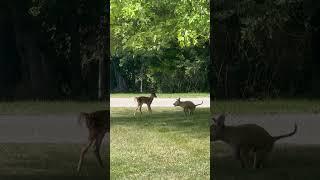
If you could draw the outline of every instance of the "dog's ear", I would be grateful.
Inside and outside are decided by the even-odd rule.
[[[211,121],[216,123],[217,121],[216,122],[216,117],[214,115],[211,119]]]
[[[219,115],[217,119],[216,120],[217,125],[221,127],[224,127],[225,125],[225,114],[224,113],[220,115]]]

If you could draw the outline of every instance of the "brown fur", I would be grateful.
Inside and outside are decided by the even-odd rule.
[[[203,104],[203,100],[202,103],[198,104],[195,105],[193,102],[189,101],[181,101],[180,98],[178,98],[173,105],[175,106],[179,106],[182,107],[185,114],[186,116],[187,114],[192,115],[194,113],[196,106]]]
[[[158,98],[157,97],[155,93],[151,93],[150,97],[140,96],[139,97],[135,97],[135,99],[137,103],[137,107],[135,112],[134,115],[134,117],[138,109],[139,109],[141,115],[142,113],[141,109],[143,104],[147,104],[149,113],[152,113],[151,105],[154,98]]]
[[[100,153],[100,149],[102,141],[106,133],[108,133],[109,135],[110,129],[110,121],[109,116],[110,114],[108,110],[100,110],[102,111],[97,111],[89,113],[87,113],[81,112],[79,116],[78,122],[80,125],[84,122],[89,131],[88,143],[83,147],[81,152],[80,159],[78,164],[77,171],[80,172],[83,160],[86,153],[92,144],[95,143],[94,145],[95,147],[94,152],[97,159],[101,167],[104,167],[101,158]],[[108,139],[109,141],[109,136]]]
[[[210,128],[211,133],[210,136],[211,141],[215,141],[220,140],[225,142],[231,146],[233,150],[234,155],[236,159],[240,160],[242,167],[252,167],[256,168],[263,167],[265,161],[269,153],[271,152],[275,142],[280,139],[291,136],[295,134],[297,130],[297,125],[295,124],[294,130],[290,133],[284,135],[272,137],[266,130],[259,126],[255,124],[246,124],[235,126],[225,126],[224,122],[225,118],[225,115],[221,115],[216,118],[212,118],[213,122]]]

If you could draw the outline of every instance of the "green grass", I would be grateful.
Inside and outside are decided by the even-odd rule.
[[[134,108],[111,108],[111,114],[112,118],[111,125],[111,179],[196,179],[209,179],[209,131],[208,126],[209,108],[198,108],[193,118],[186,119],[180,108],[153,108],[153,115],[148,115],[145,110],[143,116],[137,115],[136,119],[133,116]]]
[[[239,114],[250,113],[260,114],[263,113],[320,113],[320,100],[315,100],[297,99],[293,100],[283,99],[279,99],[277,100],[254,101],[242,101],[238,100],[226,101],[215,101],[211,102],[211,106],[210,108],[212,113],[218,113],[222,112]]]
[[[77,163],[80,155],[81,147],[79,144],[28,144],[2,143],[0,146],[0,179],[3,180],[8,179],[13,180],[22,179],[26,180],[30,179],[34,180],[67,179],[65,180],[94,179],[105,179],[107,173],[109,168],[101,168],[98,164],[91,150],[88,152],[84,161],[82,171],[79,175],[76,172]],[[103,146],[101,153],[107,154],[107,146]],[[103,160],[106,165],[107,157],[104,156]]]
[[[217,101],[211,102],[211,109],[213,113],[221,112],[234,113],[240,114],[243,113],[305,113],[316,113],[320,112],[320,100],[287,100],[282,100],[255,101],[242,101],[238,100],[228,101]],[[104,103],[94,101],[88,102],[66,101],[16,101],[14,102],[0,102],[0,114],[66,114],[77,114],[82,111],[87,112],[106,108],[106,104]]]
[[[96,101],[88,102],[66,101],[17,101],[13,102],[0,102],[0,114],[16,114],[20,115],[31,114],[77,114],[80,112],[88,112],[97,110],[102,109],[106,109],[106,104],[101,102],[94,102]]]
[[[206,97],[210,97],[209,93],[156,93],[157,97],[160,98],[179,98],[177,97],[184,98],[189,98]],[[150,93],[112,93],[111,96],[111,98],[124,98],[140,96],[150,96]]]
[[[271,180],[269,179],[278,180],[316,180],[320,179],[320,173],[319,169],[320,155],[319,156],[320,149],[320,145],[299,146],[297,145],[276,145],[275,149],[271,154],[270,159],[267,163],[268,167],[261,169],[252,169],[246,168],[244,169],[240,168],[240,163],[232,158],[230,150],[225,144],[220,144],[218,143],[213,145],[212,149],[212,153],[215,155],[212,160],[211,167],[213,167],[214,179],[221,180]]]

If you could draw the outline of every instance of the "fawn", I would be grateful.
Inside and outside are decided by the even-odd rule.
[[[189,101],[180,101],[180,99],[179,97],[173,105],[175,106],[179,106],[183,108],[185,114],[186,116],[188,112],[189,115],[192,115],[195,110],[196,106],[203,104],[203,100],[202,103],[198,104],[195,105],[193,102]]]
[[[78,163],[77,172],[80,172],[83,160],[86,153],[92,144],[95,143],[94,145],[95,147],[94,152],[97,159],[101,167],[104,167],[101,158],[100,153],[100,149],[102,141],[106,133],[107,133],[107,141],[109,141],[110,127],[110,120],[109,116],[110,114],[108,110],[102,110],[93,112],[89,113],[80,112],[82,113],[80,113],[78,121],[81,126],[82,121],[85,121],[85,124],[89,131],[88,143],[83,147],[81,152],[80,159]]]
[[[151,93],[150,97],[141,96],[137,97],[135,97],[136,102],[137,100],[138,105],[134,114],[134,117],[138,109],[139,109],[141,115],[142,113],[141,109],[143,104],[147,104],[149,113],[152,113],[151,106],[151,104],[154,98],[158,98],[157,97],[155,93]]]
[[[212,124],[210,128],[210,142],[220,140],[225,142],[231,146],[234,154],[234,157],[241,162],[241,167],[243,168],[245,167],[262,168],[266,159],[268,155],[272,150],[275,142],[280,139],[292,136],[297,132],[297,124],[294,125],[294,130],[290,133],[278,136],[272,136],[263,128],[255,124],[246,124],[235,126],[226,126],[224,123],[225,119],[225,115],[223,114],[212,118]]]

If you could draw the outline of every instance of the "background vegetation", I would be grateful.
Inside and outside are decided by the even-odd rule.
[[[318,1],[306,0],[244,0],[240,1],[226,0],[217,0],[212,3],[211,21],[212,35],[210,40],[212,43],[210,73],[211,94],[213,98],[241,98],[290,97],[320,97],[320,63],[319,48],[318,43],[320,39],[319,29],[320,5]]]
[[[184,0],[177,0],[173,1],[167,0],[160,1],[154,0],[120,0],[122,1],[111,0],[111,18],[110,22],[111,28],[111,90],[114,92],[136,92],[141,90],[145,92],[154,90],[158,91],[171,93],[176,92],[209,92],[207,68],[209,57],[209,0],[194,1]]]
[[[109,69],[108,63],[105,63],[109,54],[109,47],[108,43],[109,34],[108,17],[109,1],[101,0],[90,1],[82,0],[55,1],[53,0],[27,0],[23,1],[15,0],[4,0],[0,2],[0,94],[0,99],[46,99],[69,98],[77,99],[82,98],[94,98],[106,96],[108,83],[106,69]],[[98,94],[98,85],[100,88],[102,94]]]

